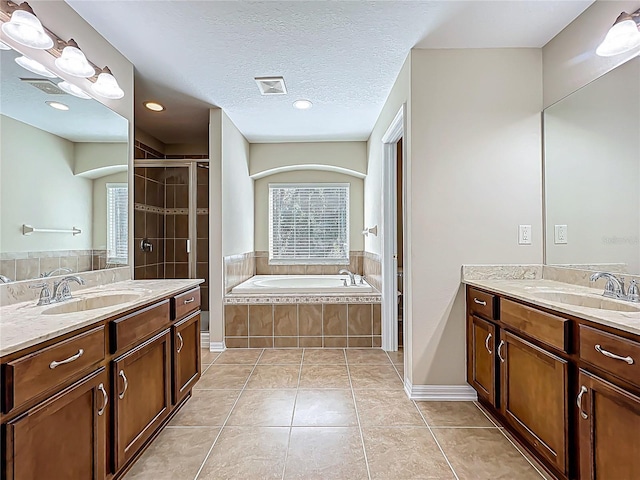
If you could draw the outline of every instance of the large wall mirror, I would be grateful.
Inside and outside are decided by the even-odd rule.
[[[544,113],[545,189],[546,213],[546,263],[550,265],[563,265],[636,274],[640,274],[640,57],[636,57],[546,109]]]
[[[22,68],[14,60],[21,55],[13,50],[2,50],[0,55],[0,280],[4,283],[56,275],[94,270],[127,264],[128,160],[128,121],[93,99],[84,99],[64,93],[56,86],[61,80],[57,78],[49,79]]]

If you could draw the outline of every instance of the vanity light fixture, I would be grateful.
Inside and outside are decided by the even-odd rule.
[[[51,101],[46,101],[45,103],[51,107],[55,109],[63,111],[68,111],[70,107],[65,104],[59,102]]]
[[[79,98],[84,99],[91,99],[91,96],[87,94],[84,90],[73,84],[65,81],[64,81],[58,83],[58,87],[66,93]]]
[[[63,48],[61,56],[55,60],[55,65],[63,72],[76,77],[88,78],[94,76],[96,72],[93,66],[90,64],[85,55],[79,48],[77,43],[72,39],[67,42],[65,47]]]
[[[11,47],[3,42],[0,41],[0,50],[11,50]]]
[[[294,102],[293,105],[296,109],[302,110],[306,110],[310,109],[313,105],[311,101],[304,99],[299,99]]]
[[[640,8],[631,14],[622,12],[616,20],[613,26],[610,28],[601,44],[597,48],[595,53],[599,56],[606,57],[613,56],[628,52],[639,47],[640,47]]]
[[[16,6],[11,15],[10,20],[2,25],[2,31],[11,39],[20,44],[31,48],[44,50],[52,48],[54,44],[53,40],[46,32],[41,22],[35,15],[32,9],[26,1],[21,4]]]
[[[148,109],[154,112],[160,112],[165,110],[165,107],[159,103],[151,101],[147,101],[142,104]]]
[[[16,58],[15,57],[15,62],[22,67],[31,72],[49,78],[57,78],[57,76],[40,63],[32,59],[25,56],[21,56]]]
[[[108,99],[119,99],[124,96],[124,92],[119,86],[117,81],[108,67],[104,67],[99,74],[96,82],[91,85],[91,89],[95,94]]]

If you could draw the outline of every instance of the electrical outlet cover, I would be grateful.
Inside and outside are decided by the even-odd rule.
[[[532,228],[531,225],[519,225],[519,229],[518,242],[521,245],[531,245]]]
[[[555,225],[554,234],[554,244],[568,244],[568,229],[567,225]]]

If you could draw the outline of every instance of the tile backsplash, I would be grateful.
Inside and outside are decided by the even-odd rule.
[[[14,281],[28,280],[40,277],[60,268],[69,268],[72,273],[76,273],[103,269],[107,267],[107,259],[106,250],[89,250],[82,250],[41,251],[37,252],[6,252],[0,254],[0,274]]]

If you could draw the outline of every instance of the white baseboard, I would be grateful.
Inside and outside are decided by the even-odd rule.
[[[405,391],[411,400],[424,401],[477,401],[477,392],[469,385],[413,385],[405,378]]]
[[[210,333],[201,331],[201,348],[209,349],[210,347]]]
[[[226,347],[223,341],[221,342],[210,342],[209,345],[209,350],[213,352],[222,352],[226,350]]]

